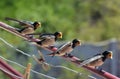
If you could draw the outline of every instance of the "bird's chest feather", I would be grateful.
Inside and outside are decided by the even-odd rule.
[[[74,49],[70,46],[72,45],[69,45],[65,46],[62,50],[61,48],[60,53],[69,53]]]
[[[47,38],[46,38],[44,42],[43,43],[43,44],[48,45],[53,45],[55,43],[55,39],[53,38],[49,38],[51,37]]]
[[[24,34],[27,34],[34,33],[34,29],[30,27],[29,27],[25,29],[20,33]]]
[[[86,65],[89,66],[100,66],[104,63],[103,62],[101,57],[100,59],[98,59]]]

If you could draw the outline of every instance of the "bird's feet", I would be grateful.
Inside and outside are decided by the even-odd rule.
[[[67,54],[68,57],[71,58],[74,56],[71,54]]]
[[[73,56],[73,55],[67,53],[63,56],[70,58],[74,57]]]
[[[100,67],[96,67],[94,68],[100,72],[103,72],[103,69]]]

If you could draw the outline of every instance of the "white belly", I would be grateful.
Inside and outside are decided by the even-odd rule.
[[[21,32],[23,34],[27,34],[34,33],[34,29],[29,27],[29,28],[26,29]]]
[[[55,42],[55,40],[53,39],[46,39],[43,43],[42,41],[42,46],[47,47],[54,44]]]
[[[103,63],[104,62],[100,59],[97,60],[92,62],[86,65],[89,66],[96,67],[97,66],[101,66]]]

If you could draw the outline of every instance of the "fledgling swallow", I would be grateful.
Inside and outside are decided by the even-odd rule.
[[[104,52],[96,55],[92,57],[82,61],[81,62],[80,66],[87,65],[85,66],[89,66],[93,68],[96,68],[104,64],[105,60],[108,58],[112,59],[112,55],[113,57],[112,52],[113,51],[104,51]]]
[[[35,59],[35,61],[40,64],[41,64],[42,68],[47,71],[49,68],[49,64],[45,62],[45,59],[43,55],[39,50],[38,52],[40,56],[40,58],[38,58],[34,55],[31,56]]]
[[[40,41],[36,42],[37,44],[43,47],[48,47],[54,44],[58,38],[62,38],[62,32],[56,32],[53,34],[48,34],[44,33],[46,34],[41,34],[39,37]]]
[[[16,29],[17,31],[24,35],[32,33],[34,33],[37,28],[41,27],[41,23],[36,21],[32,23],[28,22],[30,23],[22,21],[12,18],[6,17],[5,20],[9,20],[17,22],[22,26],[24,26],[24,28],[20,29]]]
[[[63,56],[67,54],[71,53],[76,46],[80,46],[81,44],[80,40],[76,39],[75,39],[73,40],[71,41],[73,42],[68,42],[63,45],[59,48],[58,49],[57,51],[49,54],[47,55],[51,56]]]

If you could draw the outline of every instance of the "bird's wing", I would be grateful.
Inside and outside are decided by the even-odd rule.
[[[22,22],[21,21],[13,18],[5,17],[5,20],[9,20],[18,22]]]
[[[25,27],[32,27],[32,28],[34,27],[30,24],[16,19],[7,17],[6,16],[5,20],[9,20],[17,22],[21,25]]]
[[[84,60],[79,66],[79,67],[83,67],[82,66],[92,62],[104,56],[102,55],[97,55],[99,56],[95,56],[86,60]]]
[[[49,56],[53,56],[59,52],[65,50],[67,47],[68,46],[72,43],[70,42],[68,42],[62,45],[62,46],[57,49],[58,50],[52,53],[48,54]],[[67,53],[66,51],[65,53]]]
[[[40,38],[48,37],[55,36],[52,34],[48,33],[44,33],[40,35]]]
[[[52,35],[46,34],[41,35],[39,38],[42,39],[50,39],[55,38],[55,36],[51,34]]]
[[[66,43],[60,47],[59,48],[57,51],[57,52],[61,50],[65,47],[71,43],[70,41]]]

